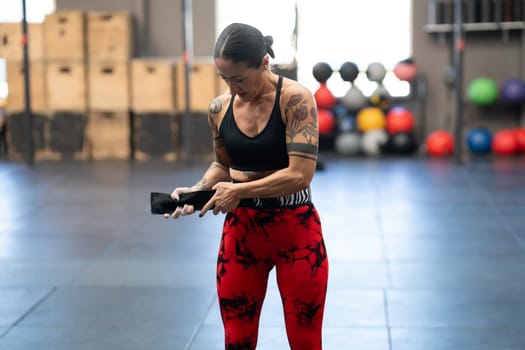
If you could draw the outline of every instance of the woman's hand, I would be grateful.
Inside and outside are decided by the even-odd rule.
[[[177,207],[175,211],[171,214],[167,213],[163,215],[167,219],[171,217],[171,218],[176,219],[180,217],[181,216],[194,214],[195,210],[193,205],[185,205],[182,207]],[[170,194],[171,198],[175,200],[179,200],[179,194],[189,192],[193,190],[191,187],[180,187],[178,188],[177,188]]]
[[[237,188],[236,185],[230,182],[219,182],[214,185],[212,189],[216,191],[214,195],[204,206],[201,210],[199,216],[201,217],[206,214],[209,209],[213,208],[213,214],[216,215],[220,212],[222,213],[226,213],[231,211],[239,205],[240,199],[236,191]]]

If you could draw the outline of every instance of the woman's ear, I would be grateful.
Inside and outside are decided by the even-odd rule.
[[[267,53],[263,58],[261,64],[261,68],[264,72],[265,71],[269,69],[269,60],[270,62],[269,56]]]

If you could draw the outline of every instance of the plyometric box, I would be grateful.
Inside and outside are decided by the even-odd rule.
[[[133,115],[133,138],[134,160],[148,160],[152,159],[177,160],[180,145],[178,131],[178,119],[173,113],[142,113]]]
[[[105,61],[109,60],[122,61],[127,61],[131,58],[133,53],[132,18],[131,14],[123,11],[117,12],[106,12],[90,11],[87,15],[87,29],[88,61]]]
[[[47,60],[85,60],[86,56],[86,41],[85,37],[86,27],[86,20],[85,12],[81,11],[59,10],[46,16],[44,23],[43,37],[44,41],[44,52]]]
[[[86,160],[87,158],[85,139],[87,117],[85,113],[59,112],[50,113],[49,122],[49,149],[56,155],[58,159],[67,159]]]
[[[225,87],[221,82],[219,78],[213,61],[209,60],[204,60],[200,61],[193,61],[190,65],[190,111],[195,112],[202,112],[207,113],[210,102],[221,93]],[[177,110],[182,113],[186,108],[186,93],[185,84],[186,78],[185,76],[186,66],[183,60],[176,62],[176,98]]]
[[[7,138],[8,156],[9,158],[18,160],[24,158],[28,151],[28,121],[25,112],[21,112],[19,113],[9,113],[7,117],[6,127],[7,129]],[[33,139],[32,141],[35,153],[35,159],[41,159],[48,147],[48,115],[33,113]]]
[[[87,138],[89,158],[94,160],[113,159],[131,159],[131,131],[130,116],[128,112],[90,112],[88,117],[87,132]]]
[[[176,110],[175,97],[175,74],[174,65],[170,60],[156,59],[133,59],[131,62],[131,110],[136,113],[172,113]]]
[[[11,113],[15,113],[25,111],[25,82],[24,65],[22,61],[11,61],[7,60],[7,81],[9,89],[8,104],[8,111]],[[29,63],[30,81],[31,109],[34,111],[47,111],[46,85],[44,61],[34,61]]]
[[[180,157],[185,159],[189,157],[203,159],[213,159],[214,155],[213,150],[213,138],[208,120],[208,114],[196,112],[188,116],[184,114],[177,114],[179,128],[180,148]],[[188,141],[191,142],[191,156],[188,152],[185,145]]]
[[[23,48],[22,44],[23,40],[22,25],[19,21],[18,23],[0,23],[0,57],[1,57],[9,61],[23,61]],[[28,23],[28,31],[27,35],[29,60],[44,60],[43,32],[43,24],[39,23]]]
[[[48,108],[53,111],[64,111],[68,112],[73,111],[85,112],[87,109],[87,82],[86,63],[79,61],[53,61],[46,64],[46,88]]]
[[[86,118],[85,114],[67,113],[61,113],[45,114],[33,113],[33,143],[35,160],[64,160],[68,159],[87,160],[87,155],[84,148],[84,141]],[[28,125],[25,113],[14,113],[8,115],[7,125],[8,147],[8,157],[12,159],[22,159],[26,156],[28,149]]]
[[[110,62],[89,62],[89,90],[89,109],[92,111],[127,111],[130,106],[129,65],[127,62],[119,62],[114,61]]]

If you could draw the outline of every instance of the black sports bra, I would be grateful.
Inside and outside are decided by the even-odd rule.
[[[219,135],[223,139],[230,161],[231,168],[243,171],[262,171],[283,169],[288,166],[288,159],[286,143],[286,126],[282,119],[280,108],[280,96],[283,78],[280,76],[278,81],[274,105],[269,119],[264,129],[257,135],[253,137],[249,137],[238,128],[233,115],[233,105],[235,96],[232,96],[230,103],[219,129]]]

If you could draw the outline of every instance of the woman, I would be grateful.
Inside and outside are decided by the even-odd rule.
[[[276,268],[277,283],[282,297],[287,335],[292,350],[322,350],[321,334],[328,274],[328,263],[319,216],[311,201],[310,186],[316,167],[318,148],[317,108],[312,93],[297,82],[273,74],[270,69],[270,56],[274,57],[271,36],[264,37],[259,30],[246,24],[234,23],[225,28],[218,38],[214,49],[214,61],[219,75],[230,89],[210,103],[209,121],[214,139],[215,159],[198,183],[191,187],[176,188],[171,195],[176,200],[182,192],[211,189],[216,192],[200,211],[201,217],[210,209],[214,214],[226,213],[217,264],[217,287],[221,314],[225,330],[225,349],[255,349],[257,342],[259,318],[271,269]],[[195,207],[186,205],[170,214],[174,218],[195,213]]]

